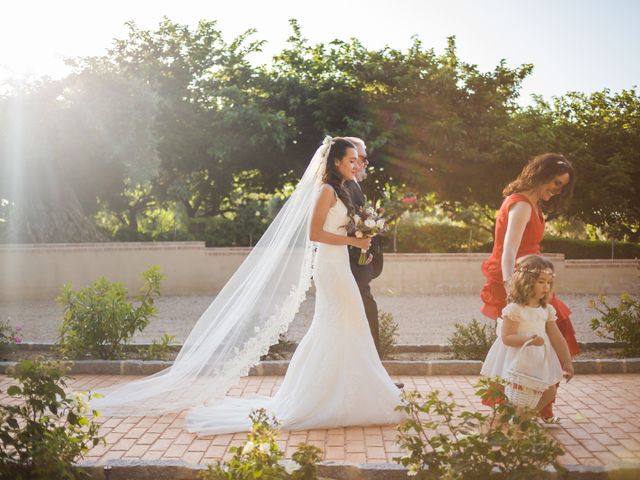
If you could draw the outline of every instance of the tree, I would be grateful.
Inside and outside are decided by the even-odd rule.
[[[67,139],[64,128],[59,123],[62,108],[57,99],[63,90],[60,82],[44,80],[32,86],[15,91],[12,95],[0,98],[0,186],[0,197],[8,210],[0,229],[0,241],[10,243],[65,242],[82,241],[100,241],[106,239],[87,216],[82,201],[82,196],[73,183],[74,164],[60,154]]]

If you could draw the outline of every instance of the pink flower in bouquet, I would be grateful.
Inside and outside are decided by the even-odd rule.
[[[386,211],[385,210],[384,207],[380,207],[378,210],[379,213],[382,214]]]
[[[22,329],[23,328],[19,325],[17,325],[16,327],[15,325],[15,330],[16,332],[20,332]]]
[[[21,336],[17,335],[14,338],[15,343],[22,343],[22,339],[23,340]]]

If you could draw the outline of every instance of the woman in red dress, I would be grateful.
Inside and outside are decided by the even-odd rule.
[[[546,153],[536,157],[527,164],[518,177],[503,190],[504,200],[497,215],[494,243],[492,254],[482,265],[482,271],[487,281],[481,292],[481,298],[484,304],[481,309],[484,315],[495,320],[501,315],[502,310],[507,304],[505,285],[510,281],[517,258],[528,254],[540,254],[545,222],[543,212],[560,211],[572,195],[575,178],[573,167],[565,157],[556,153]],[[551,302],[557,312],[557,324],[568,344],[571,355],[575,357],[580,351],[570,318],[571,310],[560,300],[555,295]],[[557,424],[558,419],[553,415],[553,400],[539,412],[544,421]]]

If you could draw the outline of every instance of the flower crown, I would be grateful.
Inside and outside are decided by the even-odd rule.
[[[330,146],[334,144],[335,144],[335,140],[330,136],[326,136],[323,141],[323,145],[326,146]]]
[[[514,271],[516,272],[525,273],[535,274],[540,275],[538,274],[544,273],[548,274],[552,277],[555,277],[556,275],[554,271],[548,268],[534,268],[523,266],[517,266]]]

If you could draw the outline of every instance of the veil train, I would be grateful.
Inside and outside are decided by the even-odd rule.
[[[287,329],[310,288],[315,245],[309,239],[308,230],[315,199],[322,179],[332,138],[327,136],[323,143],[316,151],[296,188],[255,247],[195,324],[172,366],[153,375],[114,388],[103,397],[92,401],[92,407],[109,416],[146,416],[178,411],[191,407],[207,405],[224,396],[227,390],[259,360]]]

